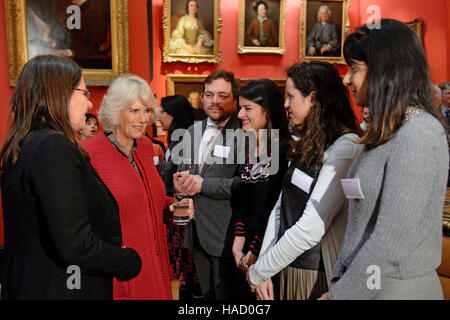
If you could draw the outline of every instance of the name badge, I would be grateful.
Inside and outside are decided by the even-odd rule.
[[[157,156],[155,156],[153,157],[155,166],[159,165],[159,157]]]
[[[360,179],[358,178],[354,178],[350,179],[341,179],[341,183],[345,196],[349,199],[364,199],[364,197],[360,184]]]
[[[229,153],[230,151],[230,147],[220,145],[216,145],[213,152],[213,156],[218,157],[224,158],[228,158]]]
[[[314,179],[305,173],[300,170],[296,168],[294,171],[290,182],[305,192],[309,194],[310,190],[312,184]]]

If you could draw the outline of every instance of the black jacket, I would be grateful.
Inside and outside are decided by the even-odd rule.
[[[117,203],[89,163],[74,144],[63,134],[47,129],[35,132],[24,141],[18,163],[14,166],[7,167],[1,178],[1,187],[5,234],[5,253],[1,271],[2,299],[113,299],[113,275],[120,280],[129,280],[140,272],[141,261],[134,249],[121,249],[122,236]],[[81,270],[80,289],[69,290],[67,283],[73,273],[67,273],[67,267],[76,264]]]

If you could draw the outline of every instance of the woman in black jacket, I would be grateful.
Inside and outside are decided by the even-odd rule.
[[[2,299],[112,299],[113,279],[128,280],[136,276],[141,269],[141,261],[136,251],[130,248],[121,248],[121,230],[117,203],[89,163],[85,152],[78,142],[76,132],[85,126],[85,112],[93,106],[89,101],[90,92],[86,87],[80,68],[70,59],[53,56],[40,56],[30,60],[23,68],[10,103],[11,111],[9,133],[0,153],[2,174],[1,183],[5,236],[5,254],[1,271]]]
[[[249,140],[245,147],[245,164],[240,166],[240,177],[233,182],[232,191],[233,213],[236,219],[233,247],[232,251],[237,267],[247,273],[248,267],[255,263],[259,255],[269,216],[280,194],[282,181],[288,167],[287,154],[290,136],[287,116],[283,106],[284,102],[281,92],[274,82],[268,79],[260,79],[250,82],[238,92],[240,110],[238,116],[242,123],[242,128],[250,138],[253,134],[253,145]]]

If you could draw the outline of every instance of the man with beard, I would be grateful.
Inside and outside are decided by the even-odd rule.
[[[222,70],[218,70],[207,77],[204,82],[201,97],[207,119],[196,123],[188,129],[183,139],[183,153],[189,148],[192,152],[183,155],[183,159],[196,164],[190,165],[188,173],[184,164],[178,166],[178,172],[174,174],[174,185],[177,192],[194,197],[195,218],[189,222],[185,229],[184,246],[192,250],[193,259],[204,298],[210,300],[247,299],[252,296],[245,279],[245,275],[237,269],[232,255],[233,231],[232,210],[230,201],[231,197],[231,187],[234,180],[238,178],[238,162],[229,163],[236,153],[236,144],[234,144],[234,150],[227,146],[234,137],[228,129],[236,129],[241,126],[236,111],[236,104],[238,85],[233,73]]]

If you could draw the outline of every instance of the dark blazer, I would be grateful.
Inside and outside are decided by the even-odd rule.
[[[203,179],[202,189],[201,193],[194,196],[195,219],[187,225],[185,230],[184,247],[192,249],[200,247],[204,249],[209,255],[217,257],[224,256],[231,256],[231,250],[233,239],[234,224],[232,223],[231,192],[231,187],[234,179],[238,179],[238,165],[236,161],[230,164],[225,164],[226,160],[209,155],[202,167],[196,164],[193,170],[194,174],[199,174]],[[186,141],[190,141],[191,153],[189,158],[193,159],[198,157],[198,150],[202,135],[205,131],[207,120],[196,123],[188,129],[189,136],[184,136],[182,145],[186,146]],[[240,122],[235,112],[231,117],[215,141],[211,149],[213,151],[215,145],[229,145],[234,138],[234,134],[227,134],[227,129],[236,129],[240,127]],[[236,153],[237,144],[234,142],[234,151],[230,149],[229,157],[233,157]],[[207,163],[212,160],[223,160],[224,163]],[[200,133],[194,137],[194,131]],[[174,149],[174,153],[177,153],[177,145]],[[183,170],[179,165],[178,171]],[[193,141],[196,137],[197,142]]]
[[[132,248],[121,249],[122,236],[117,203],[89,163],[74,144],[64,135],[55,131],[46,129],[35,132],[24,141],[18,163],[14,166],[8,166],[1,178],[1,185],[5,231],[5,254],[1,271],[2,299],[113,299],[113,275],[120,280],[128,280],[136,276],[140,271],[141,263],[139,256]],[[81,270],[81,289],[68,290],[67,282],[72,273],[66,273],[69,265],[77,265]]]

